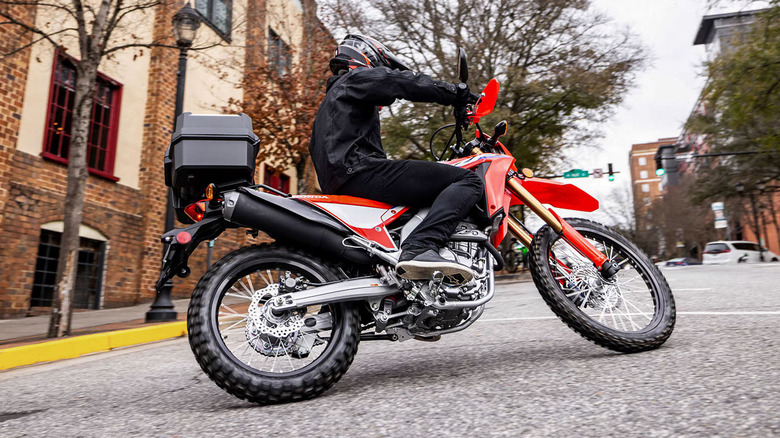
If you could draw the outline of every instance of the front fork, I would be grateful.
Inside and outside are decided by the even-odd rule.
[[[591,260],[606,280],[613,277],[621,267],[614,263],[569,224],[550,209],[545,208],[519,181],[520,175],[514,174],[507,179],[507,188],[557,233],[581,253]],[[509,231],[530,250],[533,237],[513,216],[507,218]]]

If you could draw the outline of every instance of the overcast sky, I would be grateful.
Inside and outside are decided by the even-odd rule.
[[[599,180],[591,178],[568,180],[575,183],[604,202],[614,188],[629,185],[628,154],[632,144],[649,142],[666,137],[675,137],[680,134],[682,126],[693,107],[705,82],[702,75],[705,50],[703,45],[694,46],[693,41],[703,16],[716,13],[758,8],[763,5],[724,4],[714,10],[708,10],[706,0],[594,0],[594,7],[610,15],[618,25],[628,26],[648,50],[651,58],[646,68],[638,74],[635,88],[626,96],[625,101],[611,120],[603,126],[605,137],[598,142],[602,149],[595,152],[591,149],[570,151],[568,155],[572,167],[585,169],[604,168],[609,161],[622,173],[616,175],[616,181],[611,183],[605,178]]]

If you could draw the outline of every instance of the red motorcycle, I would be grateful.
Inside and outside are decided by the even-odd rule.
[[[172,188],[172,201],[180,220],[194,224],[165,234],[162,239],[167,247],[157,290],[174,275],[188,276],[187,259],[200,242],[215,238],[228,228],[248,228],[251,235],[261,231],[275,239],[274,243],[242,248],[229,254],[210,267],[193,292],[187,318],[190,344],[200,366],[220,387],[237,397],[260,403],[295,401],[318,396],[338,381],[351,364],[361,340],[438,340],[441,336],[466,329],[481,316],[495,292],[494,274],[504,263],[496,247],[508,232],[530,249],[530,267],[535,285],[551,309],[571,328],[596,344],[620,352],[635,352],[659,348],[671,334],[675,323],[675,303],[665,278],[643,252],[623,236],[598,223],[581,219],[564,219],[542,204],[578,211],[596,211],[599,202],[576,186],[533,177],[530,169],[517,170],[515,160],[499,140],[508,127],[501,121],[489,137],[479,126],[479,120],[493,111],[500,84],[493,78],[474,107],[456,108],[453,135],[438,160],[450,152],[448,164],[475,171],[483,180],[487,191],[484,200],[458,227],[441,255],[473,268],[476,276],[466,284],[449,284],[439,271],[423,282],[400,278],[394,271],[402,242],[428,213],[426,209],[416,210],[348,196],[314,195],[292,196],[267,186],[252,184],[258,142],[247,116],[181,115],[166,157],[166,184]],[[509,212],[511,205],[524,204],[547,224],[533,234]],[[461,49],[458,69],[461,82],[468,80],[465,56]],[[461,136],[473,124],[477,136],[467,143]]]

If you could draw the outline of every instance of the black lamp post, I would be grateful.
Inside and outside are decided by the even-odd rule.
[[[201,19],[198,13],[188,3],[174,15],[172,22],[172,31],[178,47],[180,51],[178,64],[174,122],[174,130],[176,120],[183,111],[183,104],[187,57],[187,51],[191,47],[201,23]],[[158,293],[150,309],[146,314],[146,322],[175,321],[177,316],[171,297],[173,283],[169,279]],[[166,207],[165,228],[166,232],[174,228],[174,213],[170,198],[169,190]],[[163,250],[163,256],[166,252],[167,244]]]
[[[755,199],[752,189],[748,194],[751,205],[752,212],[753,216],[754,228],[755,234],[758,241],[760,256],[760,260],[764,261],[763,247],[761,243],[760,228],[757,209]],[[744,196],[745,188],[744,184],[742,182],[738,182],[735,186],[735,188],[741,198]],[[763,189],[763,184],[760,184],[760,189]]]

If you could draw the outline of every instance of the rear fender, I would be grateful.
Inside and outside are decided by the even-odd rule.
[[[228,224],[223,218],[221,214],[208,216],[199,222],[184,228],[168,231],[161,237],[161,241],[167,246],[156,288],[159,292],[166,282],[175,275],[185,277],[189,275],[188,258],[202,241],[215,239],[227,228]],[[184,232],[189,235],[189,240],[183,239],[177,239],[177,236]]]
[[[541,178],[527,178],[519,182],[541,203],[559,208],[587,212],[591,212],[599,209],[599,201],[575,185]],[[507,190],[511,197],[511,205],[520,205],[524,203],[513,193]]]

